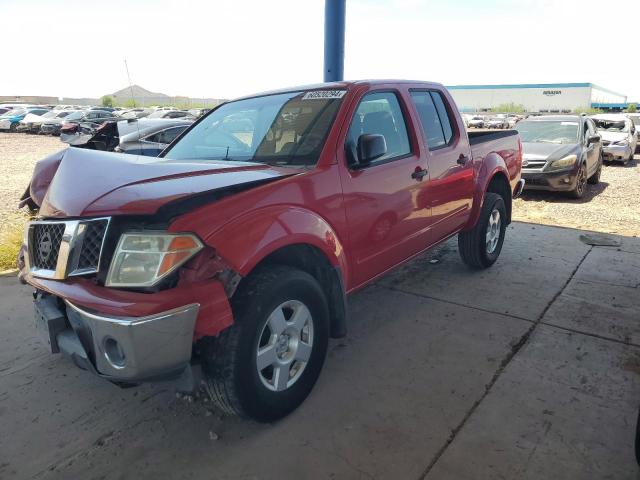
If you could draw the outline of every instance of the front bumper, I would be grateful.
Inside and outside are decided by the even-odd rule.
[[[12,122],[9,120],[4,120],[0,121],[0,130],[10,130]]]
[[[50,346],[53,353],[63,352],[70,356],[76,365],[97,375],[115,382],[134,383],[178,377],[189,364],[192,352],[193,332],[200,305],[192,304],[156,314],[142,317],[121,317],[100,315],[81,308],[67,301],[63,303],[52,295],[38,294],[34,301],[37,330]]]
[[[524,190],[569,191],[575,189],[577,180],[577,170],[572,169],[556,172],[540,172],[542,171],[529,172],[523,168],[521,176],[525,181]]]
[[[630,145],[623,146],[615,145],[609,145],[603,147],[603,159],[607,161],[620,161],[625,160],[629,158],[631,154],[631,149]]]

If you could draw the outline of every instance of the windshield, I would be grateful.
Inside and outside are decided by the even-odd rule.
[[[280,165],[315,165],[339,106],[340,100],[347,91],[341,90],[324,91],[292,92],[251,98],[227,103],[221,106],[206,117],[175,144],[171,148],[164,157],[168,159],[187,160],[191,159],[241,161],[265,163]]]
[[[26,114],[26,109],[22,108],[16,108],[14,109],[9,111],[2,115],[3,116],[9,117],[22,115]]]
[[[80,111],[78,111],[68,115],[66,118],[66,120],[76,120],[80,119],[84,117],[84,112]]]
[[[620,132],[628,133],[629,131],[627,124],[624,120],[617,120],[613,121],[609,120],[595,119],[594,120],[597,130],[601,131]]]
[[[165,110],[156,110],[156,111],[147,116],[147,118],[162,118],[166,115],[167,115],[169,111]]]
[[[58,112],[54,111],[48,111],[42,115],[41,114],[42,118],[52,118],[56,116]]]
[[[544,143],[571,144],[578,143],[578,121],[520,121],[515,127],[519,134],[523,142]]]

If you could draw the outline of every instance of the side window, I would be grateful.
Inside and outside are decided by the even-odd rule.
[[[453,137],[453,131],[450,118],[447,111],[442,98],[439,92],[417,91],[412,91],[411,95],[414,102],[421,121],[424,135],[428,146],[430,150],[438,149],[447,145]]]
[[[420,92],[411,92],[411,96],[414,102],[421,121],[423,132],[428,146],[431,151],[446,145],[446,141],[436,108],[429,92],[422,91]]]
[[[360,135],[367,134],[379,134],[385,137],[387,148],[387,153],[373,164],[384,160],[407,155],[411,152],[405,121],[396,95],[392,92],[368,93],[361,101],[356,111],[348,134],[347,141],[355,146]]]
[[[445,138],[445,142],[448,144],[450,143],[453,137],[452,121],[447,111],[442,95],[439,92],[433,91],[430,92],[436,107]]]
[[[160,138],[162,134],[162,132],[159,132],[152,135],[146,137],[142,140],[149,142],[157,143],[161,143],[160,140]]]
[[[161,132],[160,143],[170,144],[186,127],[182,126],[178,126],[180,127],[175,127],[167,129]]]

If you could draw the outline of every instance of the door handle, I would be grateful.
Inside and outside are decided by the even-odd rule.
[[[457,163],[461,165],[465,165],[469,159],[469,157],[461,153],[457,160]]]
[[[411,174],[411,178],[420,181],[427,175],[428,171],[427,169],[421,169],[420,167],[416,167],[415,171]]]

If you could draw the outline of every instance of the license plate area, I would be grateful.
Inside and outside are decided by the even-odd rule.
[[[58,307],[55,297],[38,295],[34,302],[34,316],[36,331],[38,335],[44,343],[50,347],[52,353],[59,353],[60,351],[57,340],[57,337],[60,332],[68,328],[67,320],[65,315]]]

